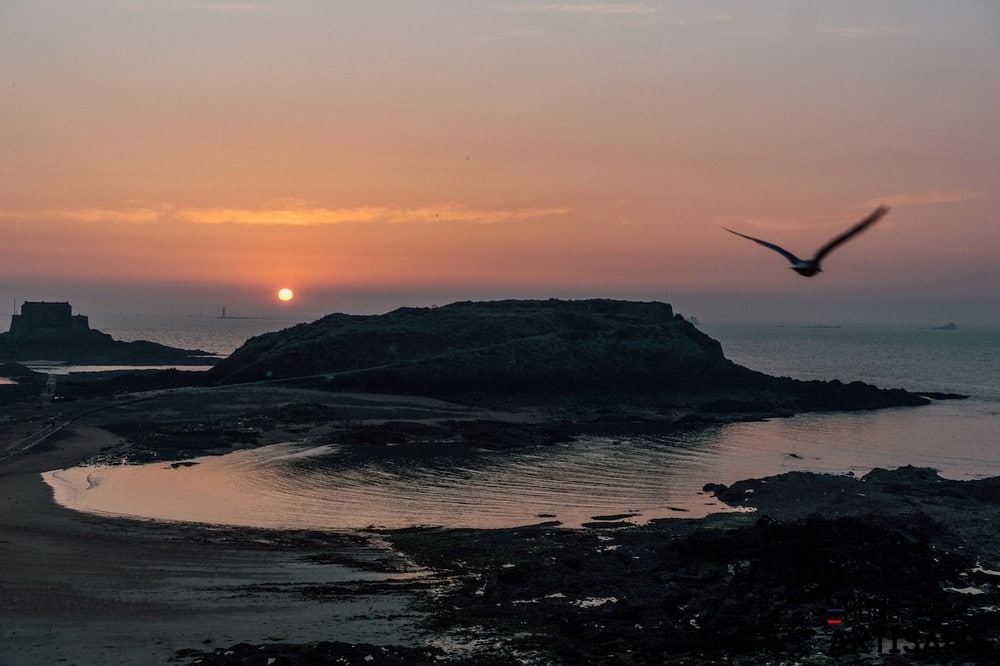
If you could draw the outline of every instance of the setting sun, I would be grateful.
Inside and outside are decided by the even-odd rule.
[[[0,172],[5,177],[0,205],[0,327],[17,299],[68,301],[94,317],[107,313],[185,314],[216,310],[223,302],[240,315],[318,318],[336,311],[364,315],[464,300],[561,297],[661,300],[703,319],[906,321],[998,324],[998,284],[1000,135],[988,119],[1000,116],[1000,75],[999,2],[931,3],[802,3],[814,9],[789,10],[786,3],[692,3],[616,0],[529,3],[361,3],[229,1],[17,3],[0,1]],[[802,252],[847,229],[881,204],[893,209],[888,218],[834,254],[809,283],[722,227]],[[852,103],[876,90],[877,104]]]
[[[278,290],[277,295],[278,299],[285,302],[291,301],[294,297],[294,293],[292,289],[286,287]]]

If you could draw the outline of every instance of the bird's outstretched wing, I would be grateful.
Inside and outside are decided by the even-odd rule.
[[[730,229],[723,227],[726,230],[736,235],[752,241],[758,244],[780,253],[793,264],[800,264],[804,263],[803,261],[790,252],[775,244],[736,232]]]
[[[832,240],[820,248],[813,257],[813,261],[818,263],[829,253],[838,246],[863,231],[868,227],[876,222],[888,212],[889,208],[885,206],[879,206],[873,213],[850,229]]]

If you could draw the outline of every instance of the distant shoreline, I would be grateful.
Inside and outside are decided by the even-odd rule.
[[[251,320],[274,321],[284,321],[284,319],[277,317],[251,316],[239,316],[226,315],[214,317],[215,319],[228,320]]]

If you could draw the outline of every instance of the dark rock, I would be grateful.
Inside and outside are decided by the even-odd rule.
[[[592,516],[590,520],[597,521],[620,521],[627,518],[631,518],[640,515],[636,513],[621,513],[619,514]]]
[[[688,388],[717,385],[729,376],[748,372],[725,359],[718,343],[674,315],[669,304],[601,300],[583,301],[546,301],[461,302],[439,308],[404,308],[380,316],[331,315],[317,321],[251,339],[213,370],[212,377],[221,382],[242,381],[269,376],[276,378],[327,374],[337,388],[431,394],[505,391],[519,393],[623,389]]]
[[[618,529],[634,527],[635,524],[624,521],[594,521],[592,522],[586,522],[582,523],[582,527],[590,529]]]
[[[907,465],[891,470],[880,468],[875,468],[867,474],[863,476],[861,480],[886,486],[897,486],[910,490],[928,484],[942,484],[945,480],[932,468]]]
[[[252,645],[245,642],[207,652],[192,649],[179,651],[172,661],[207,666],[219,666],[281,664],[307,665],[336,664],[367,666],[403,666],[439,663],[445,653],[437,647],[426,647],[382,646],[367,644],[353,644],[337,641],[321,641],[316,643],[298,644]]]
[[[14,381],[12,382],[0,382],[0,406],[5,406],[28,400],[35,401],[46,386],[47,374],[35,372],[25,366],[15,363],[1,363],[0,368],[0,377]]]
[[[21,380],[35,380],[44,379],[44,373],[38,373],[25,366],[18,363],[7,362],[9,363],[0,363],[0,377]]]
[[[256,444],[260,436],[260,430],[247,426],[240,428],[226,422],[214,422],[200,423],[194,421],[182,424],[121,421],[106,423],[103,427],[110,432],[129,440],[132,446],[130,457],[134,462],[145,462],[153,460],[174,460],[226,450],[236,447]]]
[[[997,558],[996,505],[972,495],[996,496],[1000,479],[961,482],[942,479],[932,470],[910,467],[876,471],[864,479],[799,472],[733,484],[746,491],[758,513],[718,515],[700,521],[666,520],[626,529],[406,530],[385,535],[419,564],[454,575],[445,592],[428,605],[433,630],[494,638],[492,654],[533,654],[533,662],[568,664],[716,664],[831,663],[996,664],[1000,647],[1000,614],[995,610],[1000,594],[992,564]],[[903,500],[913,494],[928,501],[921,511]],[[830,609],[840,609],[836,626],[828,624]],[[898,639],[905,654],[890,653]],[[961,594],[973,583],[980,594]],[[960,504],[937,503],[960,495]]]
[[[548,405],[567,395],[579,404],[620,403],[619,415],[667,405],[687,407],[687,413],[668,420],[683,423],[711,423],[754,415],[785,416],[797,411],[870,409],[891,406],[927,404],[928,399],[899,389],[887,390],[861,383],[805,381],[771,377],[737,365],[725,358],[720,344],[695,328],[664,303],[603,300],[565,301],[552,299],[544,301],[461,302],[438,308],[403,308],[384,315],[360,316],[333,314],[314,322],[253,338],[209,372],[210,381],[224,383],[269,379],[296,378],[332,389],[454,397],[536,401],[543,395]]]
[[[760,400],[718,399],[720,400],[713,400],[703,404],[698,407],[698,412],[721,413],[755,413],[775,411],[777,407],[772,403]]]

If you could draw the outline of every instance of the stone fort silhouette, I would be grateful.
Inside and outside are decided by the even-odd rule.
[[[24,302],[21,308],[21,315],[13,314],[9,332],[12,338],[30,337],[34,338],[73,337],[90,332],[88,317],[83,315],[73,315],[70,303],[66,302]]]

